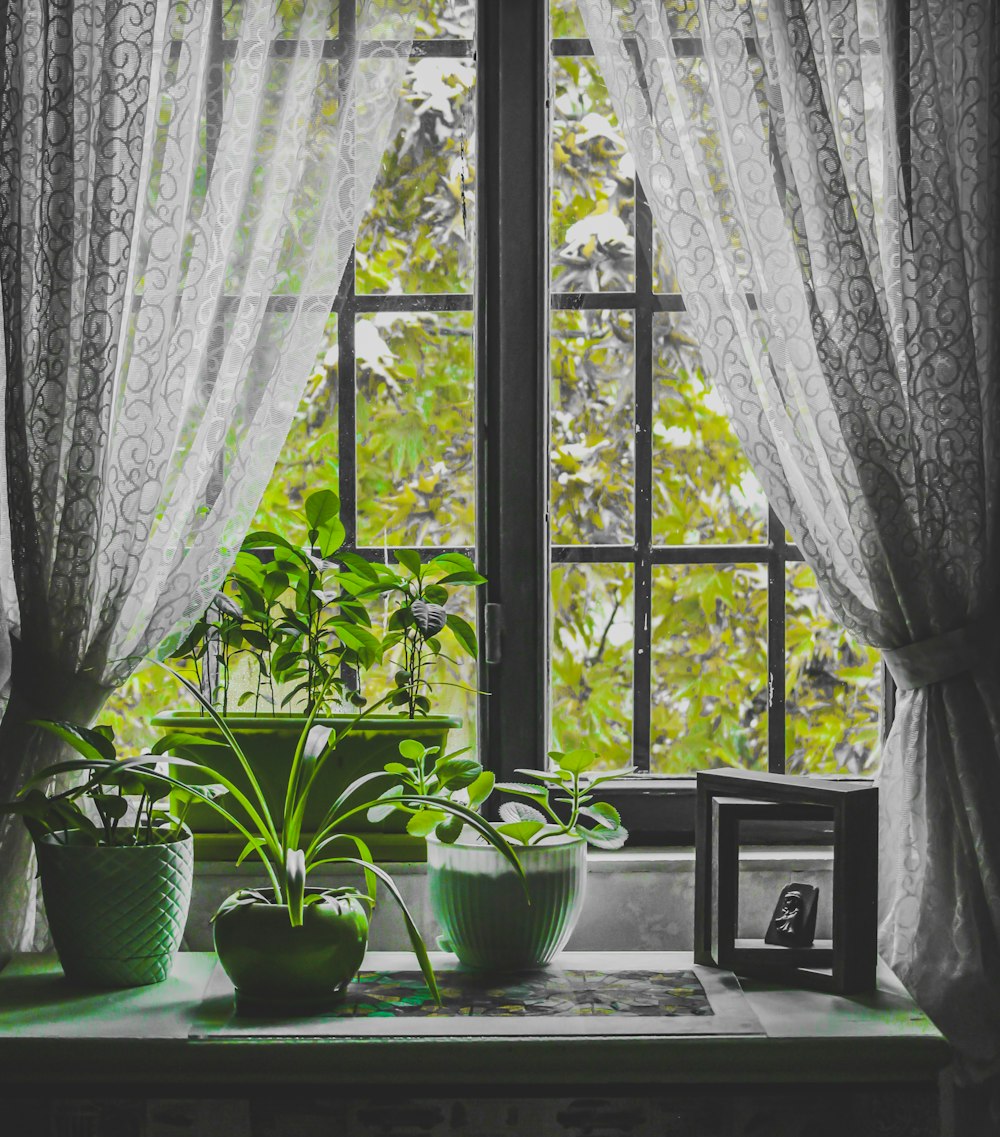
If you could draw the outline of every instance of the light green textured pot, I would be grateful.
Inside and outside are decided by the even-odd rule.
[[[454,951],[462,963],[475,969],[500,972],[526,970],[543,966],[566,944],[579,918],[585,897],[587,864],[585,840],[568,837],[552,844],[514,848],[526,875],[529,902],[512,866],[487,844],[441,843],[433,835],[427,838],[428,876],[431,908],[443,931],[442,946]]]
[[[66,976],[75,983],[100,987],[132,987],[159,983],[168,977],[183,933],[191,897],[194,841],[187,831],[179,841],[156,845],[97,847],[84,843],[76,832],[62,835],[65,845],[49,835],[36,843],[36,852],[46,913],[54,944]]]

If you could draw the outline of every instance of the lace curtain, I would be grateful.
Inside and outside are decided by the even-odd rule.
[[[254,515],[316,357],[393,119],[409,54],[413,15],[408,0],[221,0],[12,0],[4,7],[0,145],[0,274],[4,330],[6,486],[0,581],[12,659],[7,707],[0,723],[0,801],[12,795],[25,775],[53,756],[50,743],[26,724],[34,716],[93,719],[107,695],[146,654],[177,637],[207,607]],[[0,940],[15,948],[31,941],[28,850],[19,824],[0,828]]]
[[[864,641],[881,648],[901,691],[881,766],[880,951],[977,1074],[1000,1064],[1000,824],[1000,680],[997,669],[998,507],[997,211],[1000,204],[1000,7],[986,0],[836,0],[706,0],[682,5],[653,0],[579,0],[587,31],[702,347],[702,358],[768,498],[792,533],[840,620]]]

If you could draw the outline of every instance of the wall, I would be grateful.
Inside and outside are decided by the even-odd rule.
[[[607,853],[591,853],[587,894],[583,915],[568,947],[572,950],[690,950],[693,942],[694,861],[691,849],[638,849]],[[832,850],[814,847],[804,849],[748,848],[741,853],[741,936],[763,936],[782,886],[794,880],[820,887],[817,937],[830,937],[830,899],[832,887]],[[222,900],[238,887],[264,883],[258,871],[246,864],[238,870],[222,862],[199,862],[196,866],[195,891],[184,944],[190,951],[211,949],[210,917]],[[428,908],[424,864],[405,863],[389,866],[429,947],[434,945],[438,931]],[[404,925],[390,897],[382,893],[373,924],[369,946],[375,950],[408,950]],[[317,874],[315,883],[344,883],[345,877]]]

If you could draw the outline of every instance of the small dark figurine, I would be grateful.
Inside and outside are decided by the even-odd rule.
[[[792,883],[783,887],[765,936],[765,944],[790,947],[810,947],[814,941],[817,913],[818,888],[807,884]]]

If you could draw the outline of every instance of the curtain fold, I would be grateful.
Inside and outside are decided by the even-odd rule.
[[[769,500],[795,538],[839,620],[919,684],[900,693],[881,765],[880,945],[882,953],[978,1076],[1000,1067],[1000,834],[992,813],[1000,794],[1000,669],[997,664],[1000,394],[996,338],[998,209],[1000,205],[1000,6],[981,0],[836,0],[709,0],[675,7],[656,0],[579,0],[587,31],[701,345],[702,359]],[[985,628],[986,651],[965,628]]]
[[[1,667],[10,630],[9,698],[0,723],[0,800],[11,797],[24,777],[53,756],[53,742],[29,726],[35,716],[93,720],[110,691],[151,651],[166,652],[207,605],[225,575],[261,498],[316,358],[391,126],[410,52],[414,6],[409,0],[307,0],[291,6],[268,0],[91,0],[12,0],[4,6],[2,90],[0,94],[0,270],[5,358],[3,507],[0,512]],[[29,849],[20,826],[0,821],[0,946],[31,946],[33,906],[26,900]]]

